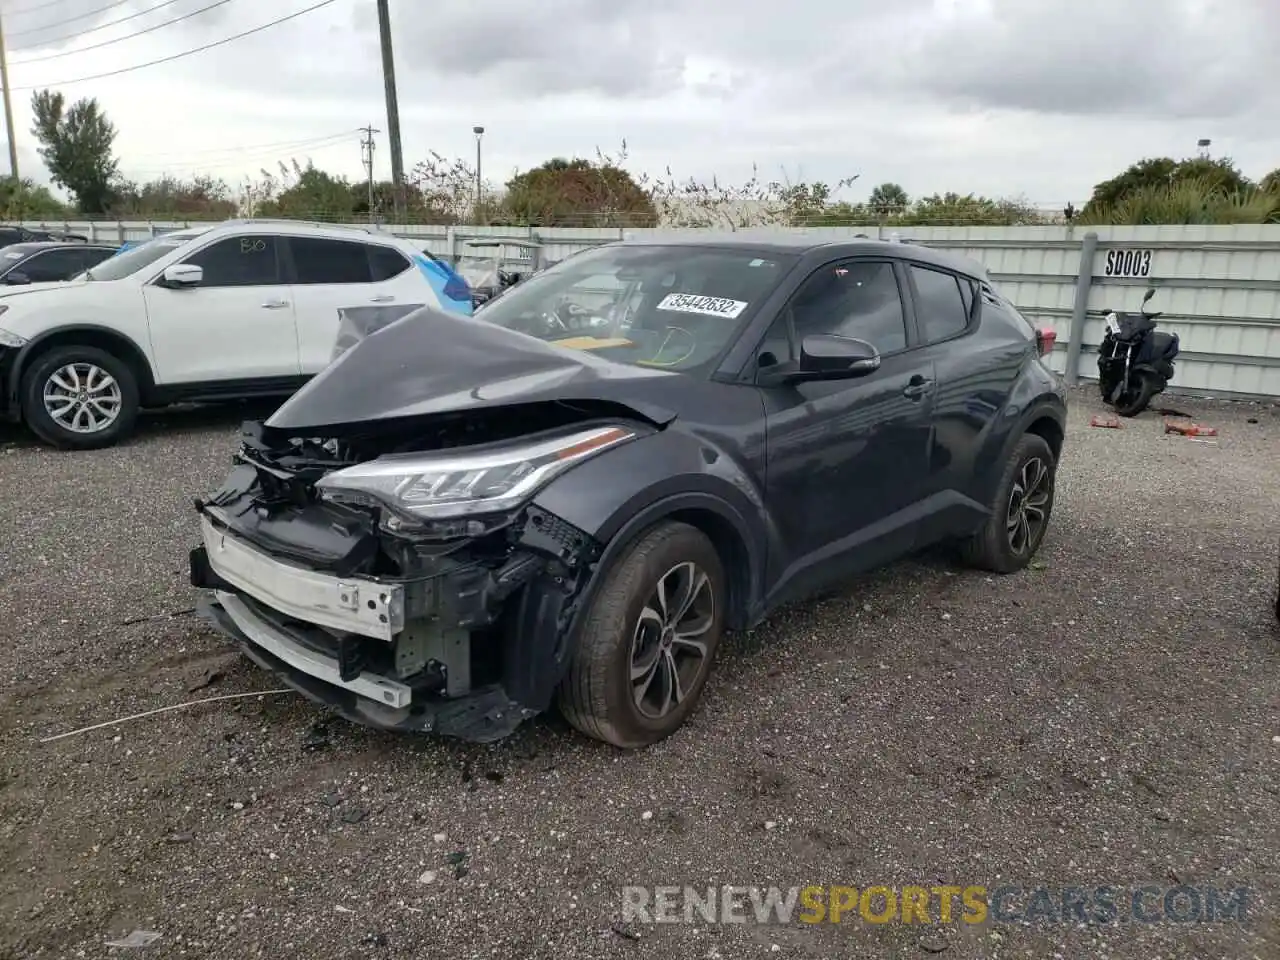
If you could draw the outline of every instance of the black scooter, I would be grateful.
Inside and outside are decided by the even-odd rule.
[[[1099,384],[1103,399],[1121,416],[1133,417],[1146,408],[1153,397],[1163,391],[1174,374],[1174,358],[1178,355],[1180,347],[1178,335],[1156,331],[1156,318],[1162,316],[1162,312],[1148,313],[1145,307],[1157,291],[1148,288],[1139,313],[1119,313],[1111,309],[1104,312],[1106,331],[1098,354]]]

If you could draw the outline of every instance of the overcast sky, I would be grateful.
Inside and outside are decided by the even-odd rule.
[[[946,190],[1027,197],[1045,206],[1086,199],[1093,184],[1144,155],[1188,155],[1202,136],[1256,178],[1280,165],[1280,0],[787,0],[390,0],[406,168],[429,152],[474,158],[473,125],[483,124],[484,178],[499,180],[550,157],[613,152],[625,137],[632,172],[742,181],[756,163],[766,178],[833,181],[859,175],[844,196],[860,200],[877,182],[898,181],[913,195]],[[313,0],[2,0],[21,172],[46,182],[30,131],[30,90],[51,85],[73,99],[94,95],[116,124],[122,171],[134,179],[208,171],[236,185],[261,167],[292,156],[353,178],[362,177],[359,125],[386,125],[374,0],[341,0],[247,38],[171,62],[97,80],[65,82],[181,53],[313,5]],[[390,176],[385,132],[375,153],[379,177]],[[111,42],[211,5],[215,8],[135,37]]]

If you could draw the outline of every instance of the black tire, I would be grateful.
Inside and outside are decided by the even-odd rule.
[[[570,667],[558,691],[558,705],[563,716],[582,733],[622,748],[638,748],[658,742],[679,729],[697,705],[723,634],[727,584],[722,561],[710,540],[694,526],[666,520],[647,531],[616,560],[590,604]],[[691,611],[695,621],[683,620],[693,631],[706,619],[706,630],[699,629],[695,640],[706,649],[699,662],[689,641],[672,643],[670,627],[655,626],[647,609],[659,613],[656,595],[661,579],[679,595],[685,566],[690,566],[706,578],[705,586],[700,587]],[[653,707],[670,685],[654,689],[654,684],[668,684],[669,663],[675,664],[683,694],[676,705],[664,713],[642,710],[642,704]],[[652,696],[637,697],[631,671],[635,660],[650,662],[645,652],[651,650],[654,670],[648,690]],[[662,636],[650,646],[649,636]]]
[[[104,350],[95,347],[70,345],[56,347],[37,357],[23,374],[20,390],[23,418],[32,431],[44,441],[60,448],[82,450],[103,448],[113,445],[131,434],[137,418],[140,402],[137,378],[128,364]],[[110,376],[118,389],[113,399],[117,401],[115,417],[101,429],[90,432],[77,432],[53,417],[44,402],[45,389],[55,374],[71,365],[96,368]]]
[[[971,566],[1003,574],[1018,572],[1029,564],[1042,542],[1050,521],[1053,505],[1057,463],[1050,445],[1040,436],[1026,433],[1019,439],[1007,461],[989,507],[991,512],[983,527],[961,547],[962,559]],[[1043,491],[1043,501],[1036,495],[1033,499],[1043,515],[1042,520],[1034,529],[1028,528],[1026,542],[1020,546],[1015,540],[1010,518],[1014,512],[1016,499],[1021,498],[1020,487],[1029,481],[1028,468],[1037,461],[1045,468]],[[1027,503],[1024,514],[1032,505]]]
[[[1118,415],[1128,418],[1136,416],[1144,410],[1158,391],[1158,385],[1154,376],[1148,373],[1136,373],[1137,387],[1128,389],[1121,394],[1114,407]]]

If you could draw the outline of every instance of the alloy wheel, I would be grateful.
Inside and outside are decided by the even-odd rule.
[[[1023,556],[1030,552],[1038,542],[1047,521],[1048,505],[1050,493],[1050,468],[1039,456],[1027,460],[1016,475],[1010,497],[1007,516],[1007,531],[1010,550],[1017,556]]]
[[[714,591],[710,577],[693,562],[684,562],[674,566],[659,578],[651,595],[638,617],[631,645],[630,677],[635,705],[642,716],[655,721],[666,716],[683,702],[709,664],[709,652],[705,637],[714,625],[716,612]]]
[[[84,434],[98,433],[110,427],[119,417],[123,404],[123,395],[120,385],[112,375],[98,365],[87,362],[76,362],[64,365],[52,373],[45,382],[42,394],[45,411],[58,426],[75,433]]]

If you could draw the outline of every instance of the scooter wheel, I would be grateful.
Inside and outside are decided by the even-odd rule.
[[[1146,409],[1152,398],[1158,391],[1158,384],[1152,375],[1144,373],[1138,375],[1130,381],[1129,388],[1123,392],[1114,405],[1114,409],[1118,415],[1128,418],[1134,417]]]

